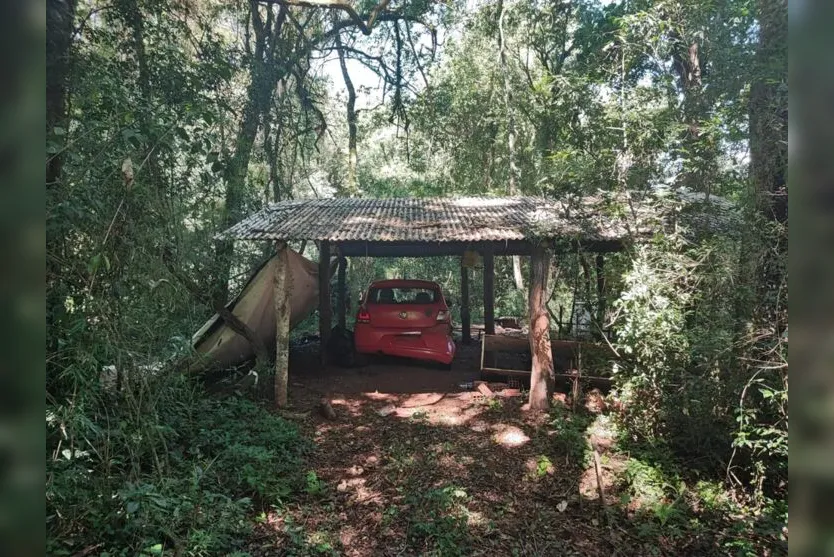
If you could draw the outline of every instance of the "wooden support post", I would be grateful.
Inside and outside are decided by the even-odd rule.
[[[494,308],[494,255],[491,247],[486,247],[483,252],[483,290],[484,312],[484,330],[485,334],[495,335]]]
[[[529,294],[529,312],[530,318],[529,339],[532,358],[532,368],[529,399],[529,405],[532,410],[549,410],[555,379],[550,337],[549,316],[545,306],[546,300],[547,280],[549,272],[549,254],[544,246],[538,245],[533,248],[531,256]]]
[[[471,323],[469,303],[469,269],[463,263],[461,259],[461,288],[460,307],[462,338],[462,344],[469,344],[471,341]]]
[[[285,242],[280,242],[277,247],[276,263],[274,278],[274,310],[276,318],[276,346],[274,392],[275,405],[279,407],[285,407],[287,403],[290,317],[291,310],[289,298],[289,294],[292,287],[287,248]]]
[[[597,254],[596,259],[597,298],[597,314],[596,318],[599,325],[599,333],[600,337],[604,336],[603,326],[605,321],[606,309],[605,305],[606,301],[605,290],[604,259],[603,254]]]
[[[347,262],[346,258],[340,256],[338,266],[337,290],[338,300],[337,315],[339,328],[344,329],[346,328],[346,312],[347,308],[346,289],[346,272]]]
[[[321,241],[319,245],[319,266],[318,270],[319,276],[319,326],[320,348],[320,360],[323,367],[327,364],[327,348],[331,330],[331,317],[332,313],[331,308],[330,283],[330,243],[327,241]]]

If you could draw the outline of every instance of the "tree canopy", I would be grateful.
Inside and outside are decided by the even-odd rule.
[[[598,263],[593,254],[574,249],[533,270],[525,260],[495,259],[496,312],[530,319],[524,284],[532,272],[550,279],[543,304],[552,319],[572,323],[586,305],[600,328],[613,329],[610,404],[614,408],[623,446],[679,485],[710,482],[736,506],[710,506],[715,532],[726,526],[717,515],[767,516],[769,533],[723,533],[715,555],[735,546],[754,555],[785,542],[787,478],[787,6],[785,0],[500,0],[485,2],[401,0],[47,0],[47,88],[47,522],[52,554],[106,550],[109,555],[170,550],[195,555],[234,551],[256,512],[316,492],[319,480],[302,472],[311,443],[302,429],[247,400],[215,398],[210,379],[173,372],[199,326],[233,297],[275,246],[217,240],[216,235],[271,202],[312,197],[537,196],[568,201],[611,191],[648,205],[672,203],[662,192],[673,191],[731,203],[743,233],[690,235],[683,222]],[[451,296],[460,297],[458,258],[352,260],[346,277],[353,305],[372,278],[405,276],[437,280]],[[670,479],[656,520],[685,530],[683,515],[668,518],[688,495]],[[459,555],[422,530],[418,552]],[[479,300],[483,270],[475,269],[468,296]],[[632,466],[630,484],[650,473]],[[318,247],[296,243],[291,247],[309,255]],[[308,320],[293,333],[298,338],[313,329]],[[612,209],[625,216],[634,210],[627,203]],[[473,303],[473,322],[483,318]]]

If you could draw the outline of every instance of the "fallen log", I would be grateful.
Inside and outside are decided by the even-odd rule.
[[[608,518],[604,487],[601,472],[602,472],[602,468],[598,451],[594,448],[593,455],[594,466],[597,483],[600,505],[604,520],[608,523]]]

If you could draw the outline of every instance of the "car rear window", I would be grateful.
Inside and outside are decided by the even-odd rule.
[[[436,289],[420,287],[386,287],[378,288],[372,287],[369,291],[367,303],[376,304],[432,304],[437,302],[440,298],[440,294]]]

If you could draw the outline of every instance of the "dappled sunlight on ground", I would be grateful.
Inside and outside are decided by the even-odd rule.
[[[332,421],[314,412],[301,424],[315,441],[315,450],[309,457],[308,487],[299,504],[273,512],[261,528],[253,554],[342,555],[359,557],[397,555],[608,555],[689,554],[694,547],[711,547],[709,538],[695,541],[667,536],[660,520],[622,498],[629,493],[625,478],[629,459],[616,451],[616,432],[600,393],[591,392],[578,403],[574,414],[569,396],[556,395],[553,414],[525,412],[520,391],[492,397],[456,387],[465,371],[427,370],[423,389],[417,369],[391,370],[385,367],[371,370],[332,370],[327,374],[294,377],[290,397],[296,409],[314,408],[323,396],[329,399],[337,417]],[[407,375],[408,383],[399,391],[390,377],[374,385],[370,378],[389,373]],[[591,454],[595,449],[601,458],[600,478],[605,496],[605,512],[599,501],[599,483]],[[643,525],[636,532],[631,519]],[[608,523],[608,515],[620,518]]]
[[[530,438],[520,429],[514,426],[510,426],[503,424],[496,424],[491,428],[497,432],[492,437],[495,442],[504,447],[518,447],[529,442]]]

